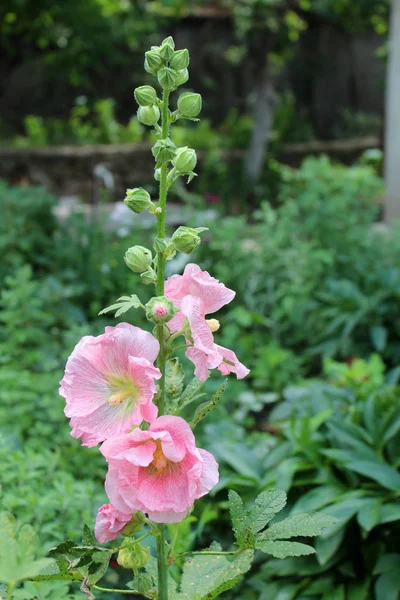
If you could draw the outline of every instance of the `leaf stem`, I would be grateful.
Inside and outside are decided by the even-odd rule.
[[[105,588],[100,586],[94,585],[93,584],[92,588],[99,591],[112,593],[125,594],[137,595],[137,592],[136,592],[132,590],[128,590],[109,588]]]

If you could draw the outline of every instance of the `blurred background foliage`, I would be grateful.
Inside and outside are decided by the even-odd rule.
[[[326,156],[309,156],[293,167],[280,161],[283,144],[381,135],[383,124],[383,94],[389,3],[383,0],[247,0],[218,2],[98,0],[65,2],[5,0],[0,7],[0,96],[2,145],[21,151],[62,144],[143,144],[152,139],[135,118],[132,91],[143,80],[142,54],[150,43],[158,43],[166,32],[176,35],[178,47],[189,45],[193,59],[191,87],[204,95],[203,119],[194,127],[177,124],[173,141],[199,149],[201,175],[190,189],[177,184],[170,195],[177,206],[174,224],[210,225],[203,243],[191,259],[238,292],[234,302],[222,312],[218,342],[233,348],[252,372],[245,381],[230,380],[224,401],[198,429],[199,445],[213,452],[221,464],[221,480],[213,496],[199,501],[192,515],[180,525],[183,551],[208,544],[215,536],[231,545],[227,525],[227,489],[233,488],[250,501],[261,490],[276,486],[288,491],[289,503],[285,514],[322,509],[341,521],[316,543],[317,557],[267,561],[261,556],[246,582],[230,598],[246,600],[399,600],[400,468],[400,230],[382,225],[382,150],[373,148],[344,164]],[[41,186],[0,183],[0,494],[2,507],[36,528],[39,554],[66,538],[78,539],[84,522],[92,526],[98,506],[106,501],[103,486],[105,466],[96,449],[82,451],[78,441],[71,438],[57,389],[67,357],[81,335],[97,335],[114,320],[96,314],[122,294],[138,292],[144,301],[149,293],[124,266],[123,253],[132,244],[150,245],[148,223],[109,218],[115,196],[104,188],[94,204],[76,204],[64,212],[58,196]],[[368,47],[356,75],[342,74],[353,93],[334,96],[334,105],[323,102],[324,72],[318,53],[334,39],[336,44],[364,40]],[[83,597],[76,589],[46,583],[25,585],[16,591],[16,599],[56,600]],[[252,185],[241,165],[254,148],[262,166]],[[363,76],[377,92],[374,111],[363,105],[365,93],[354,84]],[[270,101],[270,122],[256,110],[266,91]],[[105,581],[111,587],[118,582],[117,564],[113,562]],[[213,393],[221,381],[214,374],[205,386],[205,394]],[[324,58],[330,71],[343,70],[328,51]],[[181,260],[168,263],[172,273],[184,269]],[[261,150],[254,133],[261,127],[265,133]],[[148,327],[140,313],[133,314],[135,325]]]

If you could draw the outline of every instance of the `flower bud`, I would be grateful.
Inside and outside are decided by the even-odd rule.
[[[131,519],[122,531],[122,535],[126,536],[130,536],[135,533],[141,530],[145,522],[145,517],[144,513],[138,510],[133,514]]]
[[[134,586],[136,591],[140,594],[145,595],[151,590],[152,586],[152,580],[150,575],[146,573],[140,573],[135,576],[134,581]]]
[[[170,61],[174,55],[174,51],[175,45],[173,38],[170,36],[164,40],[161,45],[160,50],[160,55],[164,61]]]
[[[146,318],[150,321],[154,322],[157,326],[165,323],[171,320],[175,314],[176,314],[177,310],[171,301],[164,296],[157,297],[153,297],[145,306],[146,310]]]
[[[161,139],[156,142],[152,149],[153,155],[158,163],[164,163],[169,161],[173,159],[175,155],[176,151],[176,145],[172,142],[170,138]]]
[[[142,188],[136,188],[132,189],[128,189],[125,196],[124,202],[130,209],[139,214],[150,208],[154,208],[154,205],[152,201],[148,192]]]
[[[140,107],[137,113],[138,120],[145,125],[151,126],[155,125],[158,121],[160,117],[160,109],[156,106],[140,106]]]
[[[148,85],[144,85],[139,87],[135,89],[134,94],[135,98],[137,102],[140,106],[151,106],[155,104],[157,100],[156,90],[152,87]]]
[[[182,85],[188,81],[189,77],[189,73],[187,68],[185,68],[177,72],[177,77],[175,83],[175,87],[178,87]]]
[[[156,75],[158,70],[160,69],[163,63],[159,50],[153,47],[153,49],[145,53],[145,60],[144,67],[147,72],[151,74]]]
[[[189,63],[189,53],[187,49],[186,49],[175,51],[170,61],[170,67],[176,70],[181,70],[188,67]]]
[[[169,90],[173,89],[176,85],[177,77],[177,72],[172,69],[168,67],[162,67],[157,74],[158,80],[161,86]]]
[[[168,246],[168,242],[164,239],[162,238],[156,237],[153,245],[154,249],[157,253],[163,253],[167,250]]]
[[[170,337],[171,333],[167,325],[163,324],[162,327],[162,337],[164,341],[168,339]],[[160,341],[161,341],[160,330],[160,326],[155,326],[152,332],[152,333],[154,337]]]
[[[152,261],[152,254],[150,250],[144,247],[140,246],[135,246],[128,249],[125,254],[124,259],[127,266],[134,272],[138,273],[142,273],[146,271],[150,268]]]
[[[177,250],[186,254],[189,254],[195,250],[200,245],[201,239],[196,229],[184,226],[180,226],[175,232],[172,237],[172,242],[176,250]]]
[[[126,538],[123,542],[117,558],[118,564],[124,568],[136,570],[142,568],[149,562],[150,556],[150,549],[139,544],[134,544],[132,538]]]
[[[159,182],[161,179],[161,170],[160,168],[156,168],[154,174],[154,179]]]
[[[156,275],[153,269],[150,269],[146,271],[142,273],[141,272],[141,276],[143,283],[147,285],[152,284],[156,282]]]
[[[177,107],[179,111],[183,116],[191,118],[191,117],[195,117],[200,113],[202,106],[202,99],[200,94],[187,92],[189,93],[182,93],[178,99]]]
[[[187,147],[182,147],[177,149],[175,157],[172,161],[172,163],[177,170],[181,173],[188,173],[192,171],[195,167],[197,163],[197,158],[195,150]]]

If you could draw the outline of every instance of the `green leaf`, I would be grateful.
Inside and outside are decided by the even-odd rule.
[[[54,561],[50,559],[43,559],[35,560],[34,545],[35,533],[30,525],[24,525],[19,528],[17,523],[13,517],[7,513],[0,513],[0,583],[12,584],[28,579],[37,575],[44,569],[54,564]]]
[[[384,504],[382,508],[380,522],[381,524],[395,521],[400,520],[400,507],[399,503],[387,503],[389,504]]]
[[[262,539],[274,540],[287,539],[294,537],[312,537],[320,535],[322,531],[331,526],[339,522],[337,518],[321,513],[313,512],[315,513],[306,513],[293,515],[271,526],[267,531],[262,534]]]
[[[267,554],[269,554],[279,559],[283,559],[289,557],[294,557],[310,555],[315,553],[315,549],[308,545],[297,542],[281,541],[273,541],[266,540],[262,541],[257,541],[256,548]]]
[[[378,499],[371,499],[371,501],[358,512],[357,516],[357,520],[360,525],[364,530],[368,532],[372,530],[375,526],[379,524],[381,518],[382,508],[382,501]]]
[[[185,561],[183,570],[179,600],[192,600],[197,596],[199,600],[203,600],[215,598],[218,589],[230,589],[234,583],[237,583],[241,575],[247,572],[251,567],[253,556],[253,551],[249,550],[245,550],[230,560],[225,555],[197,555]],[[217,552],[221,551],[220,545],[214,542],[211,546],[209,550],[213,552]],[[228,584],[233,584],[224,588]]]
[[[95,546],[96,544],[96,540],[92,531],[85,523],[83,532],[82,543],[85,546]]]
[[[377,580],[375,586],[375,596],[376,600],[399,600],[400,590],[400,571],[391,571],[381,575]]]
[[[132,308],[138,308],[143,306],[140,300],[137,295],[134,294],[130,296],[123,296],[119,298],[115,304],[111,305],[99,312],[99,316],[115,310],[114,318],[116,318],[125,313]]]
[[[338,549],[344,537],[345,531],[344,527],[328,537],[321,537],[317,538],[315,546],[318,561],[320,565],[325,565],[333,556]]]
[[[205,381],[201,381],[195,377],[189,382],[189,383],[186,387],[181,396],[178,405],[178,412],[180,412],[187,406],[192,402],[197,400],[197,399],[205,394],[199,394],[200,390],[204,387]]]
[[[179,359],[175,357],[168,360],[166,364],[165,384],[167,413],[176,414],[178,413],[178,402],[183,390],[184,374]]]
[[[244,510],[243,502],[238,494],[231,490],[229,493],[229,506],[234,530],[238,545],[242,547],[249,548],[254,547],[255,539],[255,535],[263,529],[286,504],[286,494],[280,490],[271,490],[261,493],[256,499],[254,503],[248,511]]]
[[[335,498],[340,496],[343,492],[343,488],[338,486],[330,485],[326,485],[324,486],[319,486],[312,489],[308,492],[300,497],[292,508],[291,514],[296,514],[308,511],[316,511],[335,501]]]
[[[345,588],[343,584],[338,586],[334,586],[334,588],[324,593],[323,597],[322,595],[322,600],[346,600]]]
[[[388,489],[396,492],[400,492],[400,474],[392,467],[382,461],[377,461],[362,460],[358,461],[353,461],[346,464],[347,468],[361,475],[374,480],[382,486]]]
[[[211,410],[218,404],[224,393],[227,385],[228,379],[225,380],[211,398],[211,399],[201,404],[196,410],[194,416],[190,425],[193,430],[202,419],[206,417]]]

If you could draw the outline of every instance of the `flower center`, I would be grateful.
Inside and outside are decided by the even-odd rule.
[[[110,386],[110,390],[111,394],[108,400],[109,404],[113,407],[122,404],[124,401],[129,400],[136,401],[138,397],[138,391],[132,380],[128,377],[118,376],[112,375],[107,378]]]
[[[148,474],[153,475],[159,475],[167,471],[172,471],[179,468],[179,463],[175,463],[167,459],[164,454],[162,450],[161,442],[158,440],[154,440],[156,445],[156,449],[153,455],[153,460],[147,468]]]

